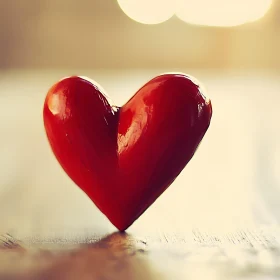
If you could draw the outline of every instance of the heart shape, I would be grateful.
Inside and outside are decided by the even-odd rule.
[[[76,184],[82,189],[117,228],[122,231],[126,229],[162,194],[175,179],[191,159],[210,124],[212,113],[211,101],[203,95],[201,87],[193,78],[183,74],[164,74],[153,79],[145,85],[122,107],[112,106],[103,92],[96,84],[88,79],[76,76],[63,79],[54,85],[49,91],[46,97],[43,112],[45,129],[52,149],[57,159],[65,171]]]

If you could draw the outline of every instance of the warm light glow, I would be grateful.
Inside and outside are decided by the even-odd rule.
[[[216,26],[235,26],[244,24],[250,22],[255,21],[263,17],[269,9],[272,3],[272,0],[178,0],[177,5],[177,9],[176,15],[181,19],[186,22],[193,24],[199,25]]]
[[[119,5],[126,15],[138,22],[146,24],[156,24],[161,23],[171,18],[175,14],[182,20],[188,23],[197,25],[218,26],[223,26],[227,27],[240,25],[260,19],[265,15],[271,6],[273,0],[163,0],[118,0]]]
[[[118,0],[119,5],[127,16],[136,21],[145,24],[157,24],[163,22],[167,20],[174,15],[174,1],[164,0]]]

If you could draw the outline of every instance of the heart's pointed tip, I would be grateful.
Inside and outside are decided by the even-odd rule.
[[[129,222],[129,223],[118,221],[119,222],[111,221],[112,224],[117,228],[119,232],[124,233],[125,233],[128,228],[133,224],[133,222]]]
[[[128,225],[114,225],[118,230],[120,233],[125,233],[127,229],[128,229],[130,225],[126,226]]]

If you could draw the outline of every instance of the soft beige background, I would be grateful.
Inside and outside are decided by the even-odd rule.
[[[193,26],[185,23],[174,17],[165,23],[157,25],[143,25],[133,21],[125,15],[119,7],[116,0],[84,0],[80,1],[72,0],[30,0],[26,1],[18,0],[8,1],[0,0],[0,32],[1,36],[0,53],[0,68],[20,67],[53,68],[129,68],[154,68],[165,67],[178,69],[178,67],[211,68],[267,68],[280,69],[280,59],[278,54],[280,47],[280,26],[279,22],[280,0],[274,0],[272,9],[268,13],[261,21],[234,28],[214,28]]]
[[[52,84],[63,77],[75,74],[87,76],[99,82],[118,105],[123,104],[137,89],[154,76],[163,72],[175,71],[186,72],[196,77],[204,83],[212,100],[214,113],[212,123],[197,154],[176,181],[130,230],[154,231],[158,228],[181,231],[198,226],[220,231],[235,227],[259,224],[276,224],[280,222],[279,202],[280,198],[280,177],[279,120],[280,84],[279,75],[280,61],[279,57],[280,41],[279,37],[280,23],[279,18],[280,2],[275,0],[272,8],[265,18],[257,22],[234,28],[216,28],[191,26],[175,18],[156,26],[142,25],[131,20],[123,14],[116,2],[111,0],[79,1],[56,1],[52,0],[6,1],[0,1],[0,30],[1,34],[0,55],[0,213],[1,222],[0,231],[27,234],[34,232],[45,233],[70,224],[76,229],[103,230],[114,230],[86,196],[70,180],[63,172],[51,153],[44,132],[42,117],[42,107],[46,93]]]

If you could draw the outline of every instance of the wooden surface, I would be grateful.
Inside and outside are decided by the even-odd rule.
[[[82,238],[65,236],[65,238],[52,238],[41,240],[35,237],[20,241],[7,234],[1,235],[0,252],[0,279],[100,279],[104,280],[111,279],[145,279],[149,280],[170,279],[218,279],[278,279],[280,275],[280,228],[267,228],[262,228],[236,231],[225,235],[213,235],[196,229],[184,235],[169,234],[160,232],[153,236],[138,236],[116,232],[105,236],[89,235]]]
[[[47,143],[42,123],[42,106],[45,95],[51,84],[64,76],[75,74],[87,75],[101,83],[118,105],[123,104],[138,88],[155,75],[167,71],[163,69],[149,72],[130,71],[125,73],[94,71],[5,71],[0,73],[0,222],[0,279],[96,279],[100,280],[115,279],[179,280],[183,279],[224,280],[234,279],[267,280],[280,278],[280,207],[280,179],[279,175],[280,161],[280,130],[275,128],[280,116],[279,110],[280,92],[279,74],[252,73],[243,76],[239,73],[223,73],[191,71],[182,71],[198,77],[206,86],[213,103],[213,120],[209,130],[196,155],[172,185],[140,219],[124,234],[116,233],[114,228],[87,197],[64,173],[54,158]]]

